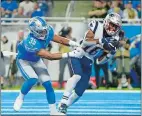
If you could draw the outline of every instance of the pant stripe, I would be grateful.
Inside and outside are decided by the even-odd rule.
[[[70,65],[73,75],[75,74],[74,71],[71,60],[71,58],[69,58],[69,61]]]

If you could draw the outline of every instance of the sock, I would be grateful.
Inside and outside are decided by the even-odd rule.
[[[67,102],[67,105],[68,107],[79,100],[80,96],[78,96],[74,91],[69,98]]]
[[[32,87],[36,84],[37,80],[36,78],[31,78],[27,80],[26,80],[22,86],[21,90],[21,94],[18,95],[22,96],[22,94],[25,95],[30,91]]]
[[[47,81],[42,84],[43,86],[46,90],[46,94],[47,100],[49,104],[54,104],[55,102],[55,95],[54,91],[52,87],[52,85],[50,81]]]
[[[54,113],[57,112],[56,105],[57,104],[49,104],[49,107],[50,113]]]
[[[66,86],[65,91],[62,98],[61,103],[65,103],[66,104],[68,100],[68,99],[70,96],[78,81],[80,80],[81,76],[79,75],[72,75],[74,76],[70,78],[67,82]]]
[[[23,99],[24,99],[24,97],[25,95],[21,93],[21,90],[18,97],[18,98]]]

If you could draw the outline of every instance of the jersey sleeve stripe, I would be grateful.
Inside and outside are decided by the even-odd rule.
[[[96,21],[96,24],[94,29],[93,31],[94,35],[98,26],[98,21]]]

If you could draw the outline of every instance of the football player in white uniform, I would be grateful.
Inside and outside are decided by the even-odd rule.
[[[88,83],[90,79],[91,73],[92,64],[94,59],[96,59],[97,63],[98,64],[102,64],[106,62],[114,55],[116,50],[119,45],[119,41],[120,39],[119,34],[121,30],[122,20],[121,22],[121,17],[116,13],[112,13],[108,14],[102,23],[98,21],[94,20],[89,23],[89,28],[85,34],[84,38],[81,42],[81,45],[83,50],[82,54],[84,54],[84,55],[81,59],[79,58],[70,58],[71,60],[71,64],[74,75],[67,81],[66,87],[61,101],[59,104],[59,112],[66,113],[68,107],[79,99],[82,95],[88,86]]]

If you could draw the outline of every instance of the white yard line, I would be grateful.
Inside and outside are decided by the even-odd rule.
[[[140,104],[140,102],[134,102],[136,101],[130,102],[122,101],[120,102],[121,101],[117,102],[113,101],[115,102],[111,102],[107,101],[109,102],[103,101],[90,101],[86,102],[78,102],[75,104],[123,104],[121,105],[126,104]],[[24,104],[33,104],[31,103],[36,104],[46,104],[48,103],[43,101],[42,103],[41,101],[39,102],[40,101],[30,102],[26,102],[25,100]],[[11,103],[9,104],[14,103],[14,101],[12,102],[2,102],[2,104],[8,104]]]
[[[106,106],[71,106],[70,109],[76,108],[74,109],[79,108],[97,108],[101,109],[102,108],[106,109]],[[115,108],[113,109],[117,108],[119,109],[122,108],[126,108],[130,109],[137,108],[141,108],[137,106],[107,106],[107,109]],[[22,106],[22,110],[24,108],[30,108],[34,109],[39,108],[37,109],[44,108],[45,109],[50,107],[46,106],[39,106],[31,105],[29,106]],[[1,106],[2,111],[4,109],[13,108],[13,106]]]
[[[107,107],[106,110],[100,109],[95,110],[97,109],[68,109],[69,113],[70,111],[75,112],[133,112],[138,113],[141,111],[139,110],[131,110],[133,109],[129,110],[120,110],[116,109],[112,110],[107,110]],[[39,109],[22,109],[19,111],[23,112],[21,111],[28,112],[30,111],[31,112],[46,112],[50,110],[48,109],[41,109],[43,110]],[[1,111],[5,112],[3,111],[11,112],[9,111],[13,112],[15,110],[11,109],[4,109]]]
[[[127,116],[134,115],[140,115],[140,113],[135,114],[137,113],[110,113],[112,112],[106,113],[96,113],[98,112],[94,113],[84,113],[70,112],[72,113],[68,113],[68,115],[76,115],[74,116],[80,115],[80,116],[85,114],[86,115],[92,115],[90,116],[98,115],[102,115],[100,116],[105,115],[109,115],[107,114],[112,115],[114,116],[115,115],[121,115],[119,116],[125,115],[129,115]],[[49,115],[49,112],[45,113],[41,112],[43,113],[39,112],[36,112],[38,113],[26,113],[26,115],[30,116],[31,114],[31,116],[35,115],[35,116],[39,115],[40,116],[45,115]],[[25,115],[25,113],[2,113],[2,115],[6,115],[7,116],[7,115],[14,116],[21,115]]]
[[[100,101],[107,102],[123,102],[121,101],[130,102],[139,102],[142,100],[135,100],[137,99],[131,100],[122,100],[124,99],[120,100],[99,100],[95,99],[97,100],[91,100],[91,102],[102,102]],[[26,100],[23,102],[47,102],[47,100],[46,99],[40,100],[36,99],[32,99],[30,100]],[[3,100],[0,102],[13,102],[15,99],[11,100]],[[90,100],[79,100],[79,102],[90,102]],[[58,102],[61,100],[56,100]]]

